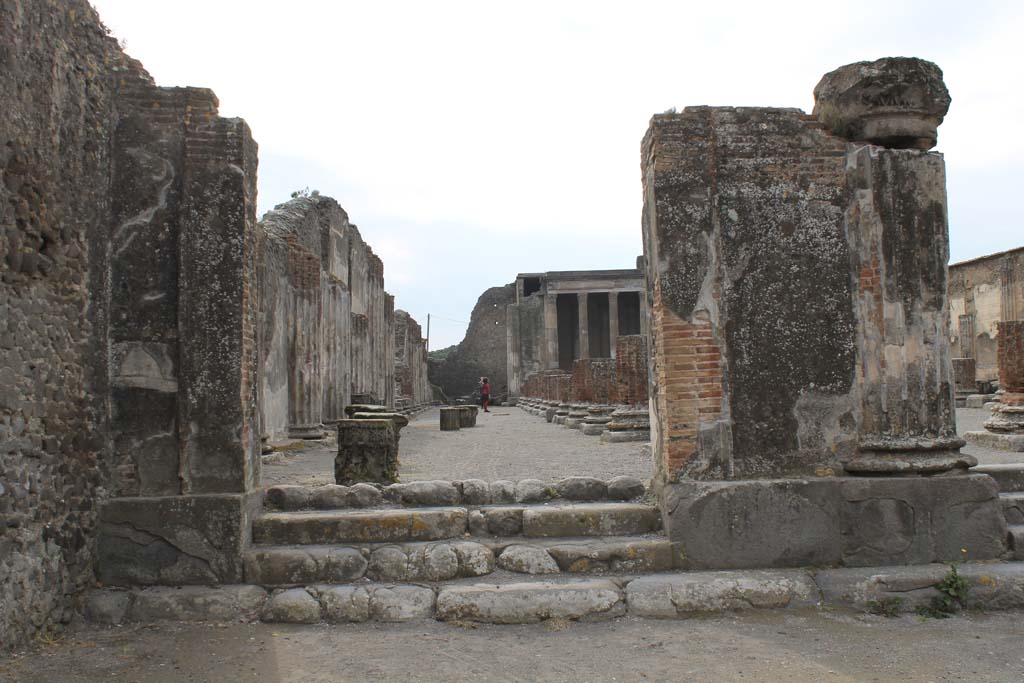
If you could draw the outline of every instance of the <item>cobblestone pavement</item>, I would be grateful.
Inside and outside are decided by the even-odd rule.
[[[487,480],[536,478],[544,480],[554,480],[573,475],[586,475],[604,478],[620,475],[632,475],[646,480],[651,474],[650,449],[646,444],[602,444],[598,438],[546,422],[517,408],[498,407],[489,414],[480,413],[477,428],[441,433],[437,408],[421,413],[402,431],[400,451],[402,481],[478,478]],[[333,442],[311,443],[306,448],[284,457],[282,463],[265,465],[263,471],[264,485],[285,483],[308,484],[333,483],[333,461],[336,447]],[[963,450],[977,457],[981,464],[1024,462],[1024,453],[1011,453],[969,444]],[[960,432],[983,429],[982,424],[989,416],[987,409],[957,409],[958,428]]]
[[[642,443],[602,444],[598,436],[585,436],[579,431],[551,424],[516,407],[495,407],[488,415],[480,411],[476,428],[443,433],[439,429],[439,410],[432,409],[418,415],[402,430],[400,446],[400,474],[402,481],[479,478],[489,481],[504,479],[517,480],[531,478],[552,481],[573,475],[587,475],[605,479],[620,475],[630,475],[645,480],[650,477],[652,468],[649,446]],[[267,464],[263,469],[264,485],[283,483],[319,484],[333,483],[334,443],[325,443],[308,447],[285,459],[283,464]]]
[[[550,622],[524,626],[495,626],[433,622],[299,626],[255,624],[162,624],[110,628],[82,625],[55,642],[0,660],[0,681],[26,683],[88,683],[113,680],[153,683],[253,681],[283,683],[362,682],[369,681],[528,682],[685,681],[689,683],[922,683],[927,682],[1018,683],[1024,679],[1024,612],[961,615],[945,620],[923,620],[913,615],[890,619],[841,611],[775,610],[678,621],[622,619],[595,623]]]

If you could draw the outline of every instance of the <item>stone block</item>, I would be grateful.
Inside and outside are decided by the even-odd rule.
[[[322,621],[320,602],[303,588],[295,588],[275,593],[271,595],[261,615],[261,620],[265,622],[280,623],[313,624]]]
[[[130,621],[147,622],[168,620],[173,621],[249,621],[257,619],[267,600],[267,592],[258,586],[244,585],[231,585],[213,588],[204,586],[157,587],[134,591],[135,598],[130,611]]]
[[[94,623],[109,625],[119,625],[125,622],[128,616],[129,610],[134,600],[134,593],[130,591],[118,590],[101,589],[91,591],[86,598],[84,614],[87,621]]]
[[[674,618],[682,616],[735,610],[813,606],[820,600],[818,590],[813,580],[803,571],[745,571],[741,572],[692,572],[640,577],[630,582],[625,589],[629,615],[647,617]]]
[[[374,620],[386,622],[402,622],[432,618],[434,609],[435,595],[433,589],[417,586],[396,586],[392,587],[373,587],[370,596],[370,614]]]
[[[259,494],[245,495],[226,494],[144,498],[115,498],[100,504],[99,520],[97,576],[108,585],[167,585],[239,583],[243,576],[242,552],[248,543],[252,516],[260,500]]]
[[[495,585],[454,586],[442,588],[437,599],[437,619],[446,621],[461,620],[501,624],[533,623],[548,619],[603,619],[621,615],[625,610],[622,593],[614,583],[604,580],[586,580],[561,583],[545,582]]]
[[[637,478],[626,476],[617,476],[607,482],[608,499],[617,500],[631,500],[641,497],[646,491],[644,484]]]
[[[561,572],[559,566],[548,552],[543,548],[526,545],[509,545],[497,559],[497,565],[501,568],[513,572],[529,574],[556,574]]]
[[[591,477],[574,476],[561,479],[555,487],[559,497],[571,500],[600,500],[606,498],[608,493],[608,486],[604,481]]]
[[[358,580],[366,574],[368,562],[359,550],[351,547],[315,546],[303,547],[288,546],[284,547],[255,547],[245,553],[245,580],[250,583],[266,586],[293,586],[317,583],[348,583]]]
[[[515,482],[504,480],[499,480],[490,483],[490,503],[494,504],[515,503]]]
[[[317,586],[312,589],[317,596],[321,605],[324,618],[328,623],[356,623],[368,621],[370,617],[369,603],[370,597],[367,587],[341,586]]]
[[[290,544],[354,543],[368,542],[379,543],[438,540],[463,536],[467,527],[467,512],[465,508],[415,509],[404,510],[371,510],[335,511],[265,514],[253,521],[253,539],[256,543],[285,545]]]
[[[487,530],[490,534],[498,536],[511,536],[521,534],[523,522],[523,507],[495,507],[487,508],[482,511],[486,519]]]
[[[461,495],[462,503],[468,505],[485,505],[491,502],[490,497],[490,490],[487,482],[479,479],[470,479],[456,483]]]
[[[971,431],[963,433],[963,437],[966,441],[983,447],[1010,452],[1024,452],[1024,434],[1017,434],[1001,433],[985,431]]]
[[[362,482],[370,482],[389,485],[398,479],[397,462],[398,455],[395,429],[393,421],[389,419],[368,419],[364,420],[347,419],[338,421],[338,453],[335,460],[335,483],[345,485],[350,485]]]
[[[596,539],[592,540],[576,540],[547,546],[547,552],[555,560],[561,571],[575,573],[610,573],[629,574],[668,571],[676,567],[676,553],[671,543],[663,539]]]
[[[405,505],[414,506],[447,506],[459,504],[461,499],[459,491],[451,481],[415,481],[408,483],[390,485],[385,492],[385,497]]]
[[[451,546],[457,554],[459,567],[459,575],[464,577],[479,576],[493,573],[495,565],[495,557],[493,552],[481,543],[467,542],[454,542]]]
[[[1005,492],[1024,491],[1024,463],[1013,463],[1011,464],[998,464],[980,465],[971,469],[971,473],[978,474],[985,474],[993,478],[996,482],[1001,492]]]
[[[519,481],[515,487],[515,500],[519,503],[535,503],[545,501],[553,497],[553,492],[544,481],[534,479],[525,479]]]
[[[665,486],[661,494],[668,538],[679,545],[685,567],[695,569],[720,569],[816,566],[865,566],[895,564],[919,564],[963,559],[961,548],[966,548],[970,559],[994,559],[1005,553],[1006,530],[994,481],[983,474],[937,477],[865,477],[719,482],[681,482]]]
[[[278,485],[267,488],[264,500],[265,504],[268,508],[280,510],[299,510],[311,507],[313,492],[309,487],[296,485]],[[318,489],[318,493],[329,495],[330,491],[322,491]],[[347,492],[347,487],[337,487],[342,488]]]
[[[528,507],[523,512],[523,535],[531,537],[563,537],[643,534],[658,531],[662,525],[658,508],[653,506],[627,503],[600,503],[598,504],[560,505],[540,507]]]
[[[620,443],[649,442],[651,438],[650,432],[643,430],[627,430],[617,431],[605,430],[600,435],[601,443]]]

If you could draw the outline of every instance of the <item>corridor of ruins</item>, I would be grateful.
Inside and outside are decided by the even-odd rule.
[[[302,624],[431,620],[501,624],[639,617],[675,618],[727,610],[800,607],[907,612],[934,604],[952,566],[974,592],[946,608],[1024,608],[1024,276],[1019,250],[950,267],[945,157],[933,149],[951,100],[938,65],[913,57],[843,65],[820,77],[811,114],[795,108],[696,106],[652,115],[639,149],[643,212],[634,232],[643,254],[587,269],[502,274],[479,296],[461,342],[439,356],[428,351],[429,322],[395,306],[402,264],[386,263],[338,200],[305,190],[257,216],[258,146],[244,119],[221,116],[218,96],[203,87],[163,87],[109,35],[87,1],[0,0],[0,264],[0,649],[17,647],[80,620],[109,625],[159,621],[257,621]]]

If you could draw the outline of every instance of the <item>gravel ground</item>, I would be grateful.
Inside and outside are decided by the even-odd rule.
[[[587,475],[606,479],[620,475],[630,475],[645,480],[650,478],[652,469],[649,446],[641,443],[603,444],[598,436],[585,436],[579,431],[553,425],[516,407],[495,407],[488,415],[480,411],[476,428],[443,433],[439,429],[439,410],[432,409],[418,415],[402,430],[400,446],[400,474],[402,481],[431,480],[450,480],[476,478],[487,480],[535,478],[551,482],[572,475]],[[283,483],[314,484],[333,483],[334,443],[325,443],[309,447],[285,459],[285,464],[264,465],[263,476],[265,485]]]
[[[551,481],[572,475],[586,475],[607,478],[619,475],[631,475],[645,480],[651,476],[650,449],[644,444],[602,444],[598,437],[584,436],[581,432],[546,423],[543,419],[513,408],[494,408],[491,414],[479,414],[477,428],[440,433],[438,410],[434,409],[420,414],[402,431],[400,452],[402,481],[479,478],[487,480],[536,478]],[[311,443],[308,447],[286,457],[283,463],[264,465],[263,472],[265,485],[286,483],[311,484],[333,483],[333,460],[336,448],[333,442]],[[1024,454],[1000,451],[970,444],[962,450],[975,456],[983,464],[1024,462]],[[958,431],[983,430],[982,423],[991,415],[986,409],[957,409]]]
[[[285,682],[370,681],[522,682],[685,681],[689,683],[923,683],[928,682],[1015,683],[1024,680],[1024,612],[961,615],[947,620],[925,620],[909,616],[892,619],[839,611],[775,610],[678,621],[624,619],[595,623],[550,622],[526,626],[453,625],[436,622],[299,626],[252,624],[164,624],[110,628],[85,625],[72,630],[59,640],[0,661],[0,681],[26,683],[132,681],[151,683],[261,681]]]

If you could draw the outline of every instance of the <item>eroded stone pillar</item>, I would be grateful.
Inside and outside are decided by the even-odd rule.
[[[352,485],[358,483],[370,483],[389,484],[397,481],[397,450],[394,423],[391,419],[343,419],[338,422],[338,451],[335,461],[335,483],[343,485]]]
[[[984,446],[1015,452],[1024,452],[1024,321],[1004,321],[997,323],[997,356],[1000,386],[1003,391],[999,403],[994,407],[991,417],[984,423],[985,431],[965,433],[966,439]]]
[[[544,298],[544,311],[543,315],[544,333],[544,368],[549,369],[557,369],[559,364],[558,323],[557,298],[556,294],[547,294]]]
[[[890,149],[865,144],[847,152],[846,176],[850,202],[846,211],[846,229],[853,269],[856,323],[856,397],[860,423],[857,453],[843,464],[849,472],[937,472],[973,466],[977,459],[958,451],[965,442],[956,433],[953,381],[948,338],[949,309],[946,291],[948,248],[944,162],[940,154],[912,149]]]

